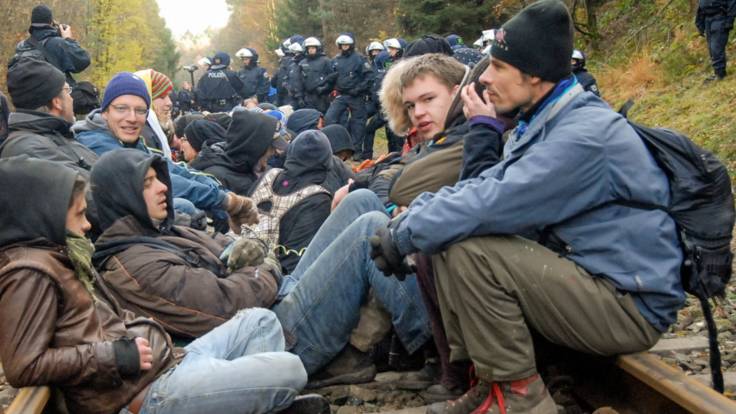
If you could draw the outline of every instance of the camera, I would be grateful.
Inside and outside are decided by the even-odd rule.
[[[191,65],[186,65],[181,68],[189,72],[196,72],[194,71],[198,70],[198,66],[193,64]]]

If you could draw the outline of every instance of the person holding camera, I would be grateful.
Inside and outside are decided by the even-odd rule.
[[[72,87],[77,84],[71,74],[83,72],[90,64],[90,57],[87,51],[82,48],[77,41],[72,38],[72,32],[70,26],[63,24],[59,24],[54,21],[51,9],[45,5],[39,5],[33,8],[31,15],[31,24],[28,30],[30,34],[28,38],[20,42],[16,47],[16,52],[8,66],[12,66],[22,58],[33,58],[47,61],[65,74],[67,83]]]

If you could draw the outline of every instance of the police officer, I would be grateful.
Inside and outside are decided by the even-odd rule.
[[[384,46],[390,57],[389,61],[385,62],[384,66],[384,70],[388,70],[391,66],[403,56],[404,48],[399,39],[395,38],[389,38],[384,41]]]
[[[373,67],[374,73],[377,69],[375,63],[376,58],[380,52],[385,50],[385,48],[380,42],[376,41],[372,41],[366,48],[366,55],[368,60]]]
[[[240,58],[242,62],[242,68],[237,72],[238,77],[244,85],[240,95],[245,98],[256,96],[259,102],[266,102],[268,97],[270,82],[266,69],[262,67],[258,66],[259,60],[259,56],[255,49],[251,48],[244,48],[236,52],[236,57]]]
[[[351,33],[341,33],[336,40],[336,44],[341,51],[332,61],[333,70],[336,74],[335,89],[338,95],[331,104],[325,117],[328,125],[338,123],[344,113],[349,110],[350,116],[347,128],[352,136],[354,147],[359,148],[364,135],[366,120],[366,113],[365,96],[369,93],[373,76],[372,67],[363,56],[355,52],[355,39]]]
[[[194,96],[192,92],[192,88],[190,83],[186,81],[182,82],[182,86],[181,90],[177,93],[175,106],[177,107],[182,114],[190,112],[193,110]]]
[[[572,54],[571,62],[572,70],[578,81],[585,90],[593,93],[598,96],[600,96],[600,92],[595,78],[585,69],[586,59],[584,53],[579,50],[575,49]]]
[[[729,33],[733,26],[734,18],[736,15],[736,0],[699,0],[696,21],[696,25],[701,35],[705,36],[707,41],[714,74],[707,78],[706,81],[718,80],[723,79],[726,75],[726,60],[725,49],[728,41]]]
[[[483,58],[483,54],[478,50],[467,47],[464,42],[462,37],[456,34],[451,34],[445,38],[450,45],[453,51],[453,57],[460,62],[469,67],[472,68]]]
[[[292,55],[288,68],[286,80],[286,85],[290,100],[290,104],[296,109],[301,109],[306,107],[305,96],[304,98],[302,87],[302,81],[300,71],[300,63],[304,57],[304,49],[301,42],[292,42],[289,48]]]
[[[288,93],[286,86],[285,79],[287,78],[289,65],[291,61],[291,53],[288,49],[290,43],[290,39],[285,39],[276,51],[277,56],[279,56],[279,67],[274,75],[271,79],[271,86],[277,89],[277,94],[276,100],[278,106],[287,105],[289,102]]]
[[[217,52],[212,60],[212,65],[209,69],[200,79],[197,85],[196,96],[197,101],[202,108],[210,112],[228,112],[235,106],[239,104],[242,98],[239,93],[243,88],[243,84],[235,72],[229,69],[230,62],[230,58],[228,54],[224,52]]]
[[[323,51],[321,42],[315,37],[310,37],[304,40],[304,47],[306,50],[306,56],[299,63],[300,95],[304,98],[305,107],[315,109],[325,114],[329,106],[328,96],[331,90],[329,83],[329,76],[332,72],[332,63],[330,59],[326,57]]]

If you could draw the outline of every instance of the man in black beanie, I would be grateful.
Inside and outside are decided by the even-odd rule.
[[[5,158],[23,154],[36,158],[62,162],[88,178],[91,167],[97,158],[96,154],[74,139],[70,131],[70,127],[74,121],[73,100],[71,96],[71,89],[65,80],[65,75],[49,63],[30,59],[24,59],[8,69],[7,88],[16,111],[9,115],[9,136],[0,146],[0,157]]]
[[[90,56],[72,37],[72,32],[70,26],[63,24],[58,24],[54,21],[51,9],[44,4],[34,7],[31,13],[31,24],[28,30],[30,34],[28,38],[17,44],[15,55],[8,66],[12,66],[24,58],[32,58],[49,62],[65,74],[67,83],[71,86],[77,84],[70,73],[80,73],[90,65]]]
[[[573,43],[572,20],[566,7],[560,0],[542,0],[527,7],[500,28],[492,45],[490,64],[478,80],[485,87],[479,95],[473,82],[460,91],[471,132],[493,136],[499,124],[497,114],[518,113],[518,124],[505,143],[503,160],[477,175],[434,193],[424,193],[412,202],[409,209],[372,237],[372,257],[384,274],[406,274],[409,270],[403,258],[417,251],[432,256],[438,299],[453,361],[471,360],[479,382],[459,399],[430,406],[430,413],[506,412],[523,413],[557,413],[557,409],[536,368],[532,330],[553,343],[587,353],[606,356],[644,351],[653,345],[675,320],[685,298],[679,277],[682,255],[674,220],[665,211],[636,208],[631,204],[668,205],[670,201],[669,181],[629,123],[592,92],[585,92],[571,72],[570,59]]]

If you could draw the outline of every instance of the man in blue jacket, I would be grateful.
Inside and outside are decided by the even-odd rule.
[[[682,256],[673,219],[663,211],[639,209],[616,203],[621,200],[668,206],[670,199],[668,181],[628,122],[592,93],[585,92],[570,72],[573,32],[569,11],[560,0],[543,0],[524,9],[499,30],[492,45],[492,62],[479,79],[485,90],[479,97],[472,84],[461,91],[470,128],[500,128],[496,113],[520,112],[518,125],[504,146],[504,160],[475,177],[417,198],[406,211],[372,239],[374,261],[386,273],[405,274],[410,271],[402,258],[417,251],[433,255],[437,292],[453,360],[472,360],[479,383],[458,400],[435,405],[429,412],[469,412],[481,406],[496,414],[504,402],[508,411],[528,413],[556,412],[555,406],[536,369],[530,330],[534,330],[553,343],[596,355],[612,355],[647,350],[675,320],[684,299],[679,272]]]

